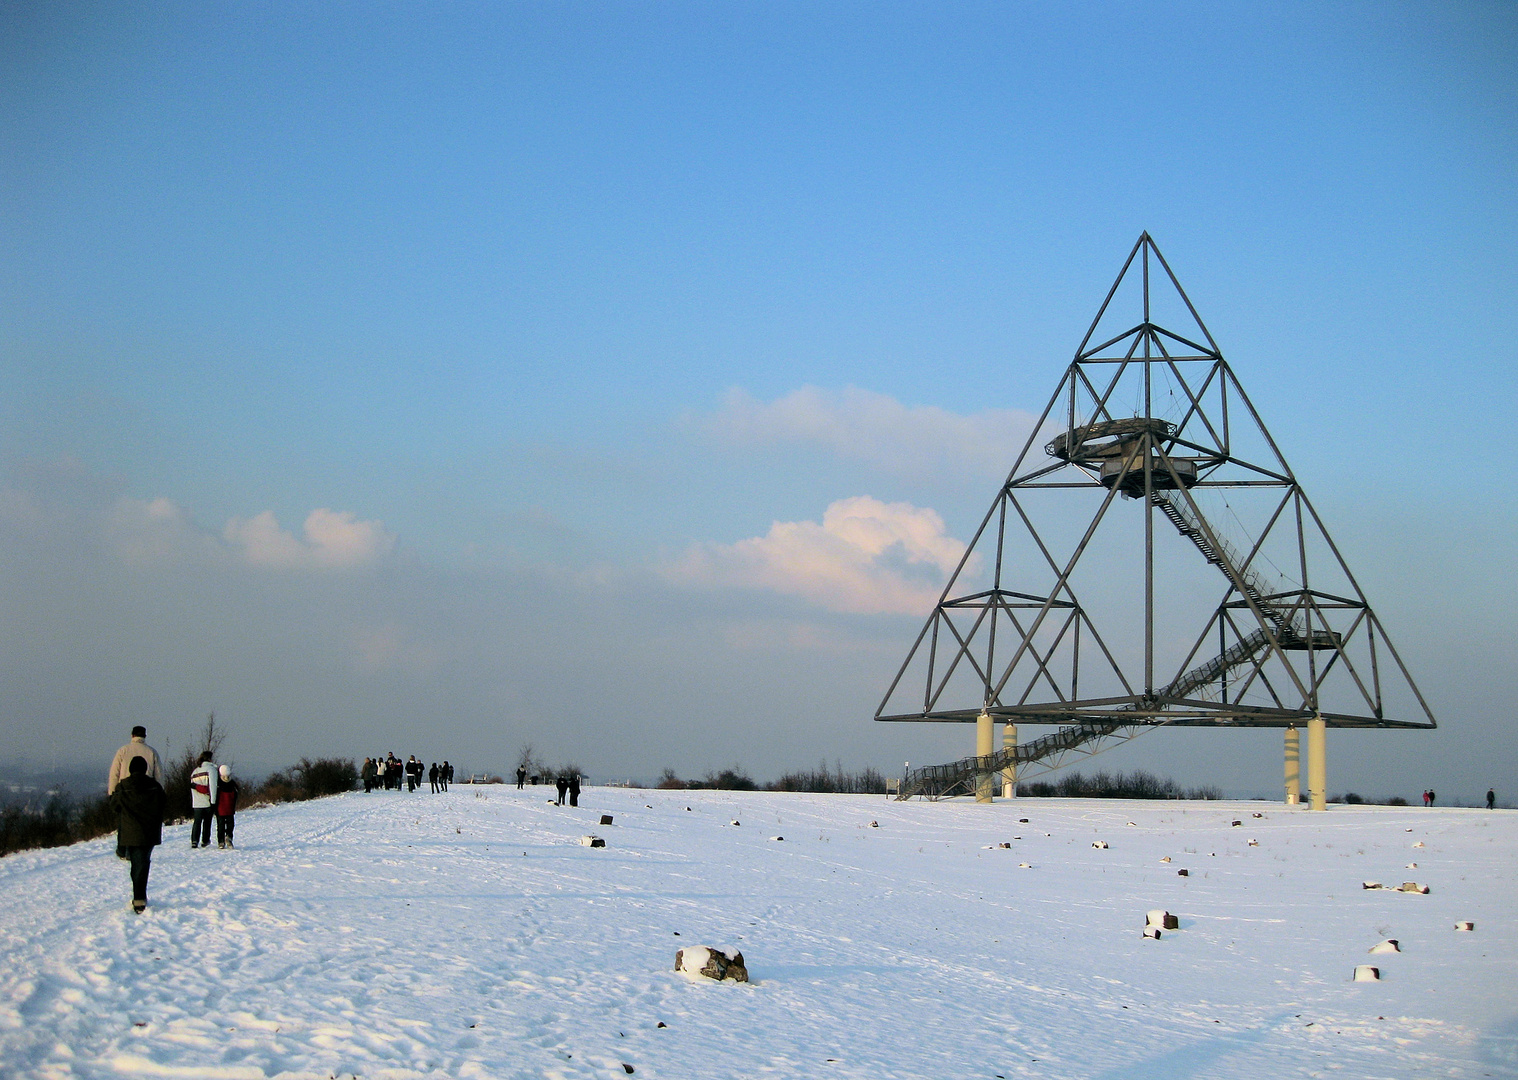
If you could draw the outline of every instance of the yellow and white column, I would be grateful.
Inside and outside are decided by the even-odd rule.
[[[982,711],[977,720],[976,757],[983,759],[989,757],[994,753],[994,722],[988,712]],[[976,803],[993,803],[992,773],[986,769],[978,769],[976,776]]]
[[[1010,761],[1002,772],[1002,793],[1004,798],[1014,798],[1016,794],[1017,770],[1016,761]],[[1003,725],[1003,751],[1009,751],[1016,747],[1018,739],[1017,726],[1010,722]]]
[[[1300,733],[1295,726],[1285,729],[1285,760],[1284,764],[1285,800],[1287,806],[1294,807],[1300,803],[1301,785],[1300,760]]]
[[[1326,810],[1326,722],[1320,717],[1316,717],[1308,723],[1309,749],[1309,782],[1310,808],[1313,812]]]

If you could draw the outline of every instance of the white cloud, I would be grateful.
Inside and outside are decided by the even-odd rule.
[[[876,614],[924,614],[932,609],[947,578],[965,551],[964,543],[946,534],[944,523],[935,511],[903,502],[886,503],[865,495],[832,502],[820,522],[775,522],[765,536],[742,540],[732,545],[694,544],[667,572],[675,580],[702,585],[763,589],[800,597],[834,612]]]
[[[352,512],[316,508],[306,517],[302,539],[281,527],[272,511],[265,511],[249,519],[235,518],[229,520],[222,533],[225,542],[254,565],[280,568],[345,568],[371,564],[393,551],[395,540],[378,521],[359,521]]]
[[[351,512],[317,508],[306,517],[300,537],[282,528],[271,510],[247,518],[233,517],[218,534],[198,525],[187,510],[162,496],[149,500],[121,496],[109,505],[98,524],[82,514],[73,525],[90,533],[101,528],[108,548],[124,561],[138,565],[186,560],[213,563],[237,562],[277,569],[344,569],[370,565],[390,555],[397,541],[378,521],[361,521]]]
[[[935,406],[907,406],[891,396],[851,386],[839,392],[806,385],[770,402],[760,401],[741,388],[730,390],[720,408],[701,422],[703,429],[717,438],[737,444],[796,443],[819,445],[845,458],[859,460],[897,474],[916,477],[945,472],[1006,475],[1036,424],[1036,416],[1019,410],[990,409],[963,416]]]

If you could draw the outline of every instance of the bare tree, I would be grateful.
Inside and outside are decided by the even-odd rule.
[[[206,723],[200,735],[201,752],[208,752],[212,754],[212,760],[220,760],[220,751],[228,734],[225,728],[217,725],[214,710],[208,714]]]

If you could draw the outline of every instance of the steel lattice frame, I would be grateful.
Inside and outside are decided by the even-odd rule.
[[[1123,737],[1153,725],[1288,727],[1320,716],[1332,728],[1433,728],[1437,722],[1343,558],[1239,381],[1147,232],[1139,238],[876,713],[876,721],[973,722],[983,713],[1017,724],[1085,725],[1092,741]],[[1143,661],[1125,666],[1076,591],[1075,575],[1093,539],[1110,519],[1119,496],[1143,501]],[[1190,546],[1221,573],[1223,592],[1178,668],[1157,670],[1155,540],[1166,535]],[[1061,492],[1079,505],[1097,504],[1072,550],[1056,550],[1035,523],[1028,500]],[[1264,501],[1264,528],[1235,547],[1197,501],[1216,490]],[[1115,299],[1130,274],[1141,275],[1142,316],[1110,334]],[[1151,315],[1151,282],[1175,290],[1163,296],[1187,324],[1182,334],[1160,326]],[[1294,552],[1288,587],[1269,584],[1262,570],[1266,545]],[[991,563],[990,587],[960,592],[978,560]],[[1163,380],[1179,420],[1156,417],[1155,389]],[[1105,688],[1082,697],[1082,649]],[[924,669],[922,697],[902,702],[913,665]],[[1120,385],[1141,399],[1132,416],[1119,414]],[[1013,536],[1034,556],[1012,565],[1007,541]],[[1387,689],[1411,715],[1388,716]],[[1045,758],[1095,749],[1051,746]],[[1167,624],[1165,643],[1175,655],[1176,628]],[[1039,575],[1052,582],[1042,589],[1024,584]]]

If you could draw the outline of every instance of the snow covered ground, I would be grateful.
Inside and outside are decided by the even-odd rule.
[[[127,870],[106,841],[0,859],[0,1075],[7,1077],[624,1077],[675,1078],[832,1077],[996,1078],[1467,1077],[1518,1075],[1518,812],[1337,806],[1319,816],[1262,803],[1142,803],[1048,800],[900,804],[873,797],[587,789],[578,810],[549,805],[544,790],[460,787],[445,795],[360,794],[240,814],[237,851],[189,851],[185,826],[169,830],[154,860],[147,915],[130,914]],[[741,948],[753,983],[694,983],[672,971],[676,948],[704,944]],[[1177,913],[1181,927],[1155,942],[1140,936],[1147,908]],[[1429,895],[1362,890],[1363,880],[1428,883]],[[1381,983],[1350,982],[1359,963],[1378,963]],[[1382,938],[1400,939],[1401,954],[1367,956]],[[607,838],[604,850],[577,844],[589,832]]]

